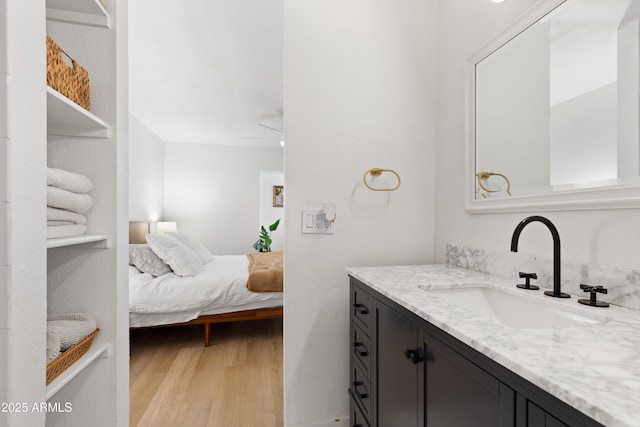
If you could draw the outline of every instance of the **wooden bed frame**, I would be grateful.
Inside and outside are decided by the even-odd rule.
[[[283,318],[283,307],[281,307],[264,308],[225,313],[210,315],[203,315],[193,320],[187,322],[149,326],[145,327],[130,327],[130,329],[142,329],[163,327],[200,324],[204,325],[204,343],[207,348],[210,343],[210,338],[211,324],[237,321],[256,320],[276,318]],[[146,235],[151,231],[150,222],[146,221],[134,221],[129,223],[129,243],[135,243],[142,244],[146,243]]]
[[[264,308],[217,314],[209,315],[203,315],[193,320],[187,322],[149,326],[145,327],[132,327],[129,329],[143,329],[164,327],[201,324],[204,325],[204,344],[207,348],[210,344],[210,338],[211,324],[216,323],[221,323],[239,321],[256,320],[276,318],[283,318],[283,307],[273,307],[271,308]]]

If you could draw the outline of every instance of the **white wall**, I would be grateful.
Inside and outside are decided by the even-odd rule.
[[[45,372],[43,351],[46,337],[46,249],[42,238],[46,235],[45,223],[46,211],[45,172],[46,152],[43,146],[46,140],[46,103],[44,87],[45,53],[45,0],[25,2],[18,0],[0,0],[0,41],[0,159],[0,187],[0,242],[0,305],[0,402],[45,402],[44,378]],[[0,413],[0,423],[18,427],[44,425],[45,413]]]
[[[196,237],[215,254],[245,254],[254,251],[252,247],[259,234],[259,187],[261,170],[282,170],[283,164],[282,148],[269,149],[264,148],[238,147],[206,144],[165,143],[165,163],[164,220],[177,221],[179,230],[191,233]]]
[[[10,208],[9,187],[10,174],[8,170],[9,164],[9,137],[7,123],[8,118],[7,89],[8,80],[7,53],[7,19],[6,0],[1,0],[0,5],[0,402],[9,402],[8,395],[7,381],[8,377],[7,364],[8,354],[6,350],[8,346],[9,325],[8,321],[9,299],[9,281],[11,270],[8,252],[10,247],[9,234],[9,218],[8,213]],[[7,422],[7,415],[0,412],[0,426],[5,426]]]
[[[400,2],[385,0],[285,0],[285,146],[286,194],[284,361],[285,421],[286,426],[330,426],[339,417],[344,423],[349,411],[348,384],[349,298],[346,266],[425,263],[433,260],[433,188],[435,120],[435,1],[407,0]],[[334,235],[301,234],[301,209],[324,203],[333,201],[338,209]],[[375,193],[365,188],[362,179],[364,172],[373,167],[393,168],[401,175],[402,185],[396,192]]]
[[[437,150],[438,156],[436,180],[436,239],[437,261],[445,261],[445,244],[449,243],[491,249],[508,251],[511,235],[518,222],[530,213],[500,214],[467,214],[464,209],[464,168],[465,128],[464,61],[487,40],[514,20],[529,7],[534,4],[534,0],[513,1],[497,4],[487,1],[465,0],[442,0],[440,4],[438,19],[438,126]],[[562,239],[562,257],[566,259],[616,266],[637,267],[640,250],[640,226],[638,220],[638,210],[601,211],[535,212],[546,216],[555,223]],[[531,225],[522,233],[519,250],[529,254],[552,257],[551,237],[544,226]]]
[[[281,219],[280,223],[276,231],[271,234],[272,242],[271,247],[272,251],[278,251],[283,250],[284,240],[284,231],[285,227],[284,220],[284,207],[273,207],[273,186],[284,184],[284,173],[280,171],[261,171],[260,176],[259,199],[260,197],[259,221],[258,226],[263,225],[268,230],[269,225],[273,224],[276,220]]]
[[[163,219],[164,201],[164,142],[134,115],[129,115],[129,136],[130,140],[129,151],[129,221],[157,221]]]

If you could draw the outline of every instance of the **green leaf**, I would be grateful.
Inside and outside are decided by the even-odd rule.
[[[269,230],[273,232],[274,231],[277,229],[280,221],[280,219],[278,219],[278,220],[269,226]]]

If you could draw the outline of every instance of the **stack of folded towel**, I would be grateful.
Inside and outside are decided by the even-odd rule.
[[[92,184],[86,176],[54,168],[47,168],[47,239],[76,236],[84,234],[87,229],[86,225],[87,219],[83,214],[89,210],[93,203],[92,197],[87,193],[92,189]]]

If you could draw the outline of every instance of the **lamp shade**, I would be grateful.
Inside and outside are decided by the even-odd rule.
[[[156,223],[156,234],[160,235],[164,234],[168,232],[172,232],[177,231],[177,223],[173,221],[160,221]]]

